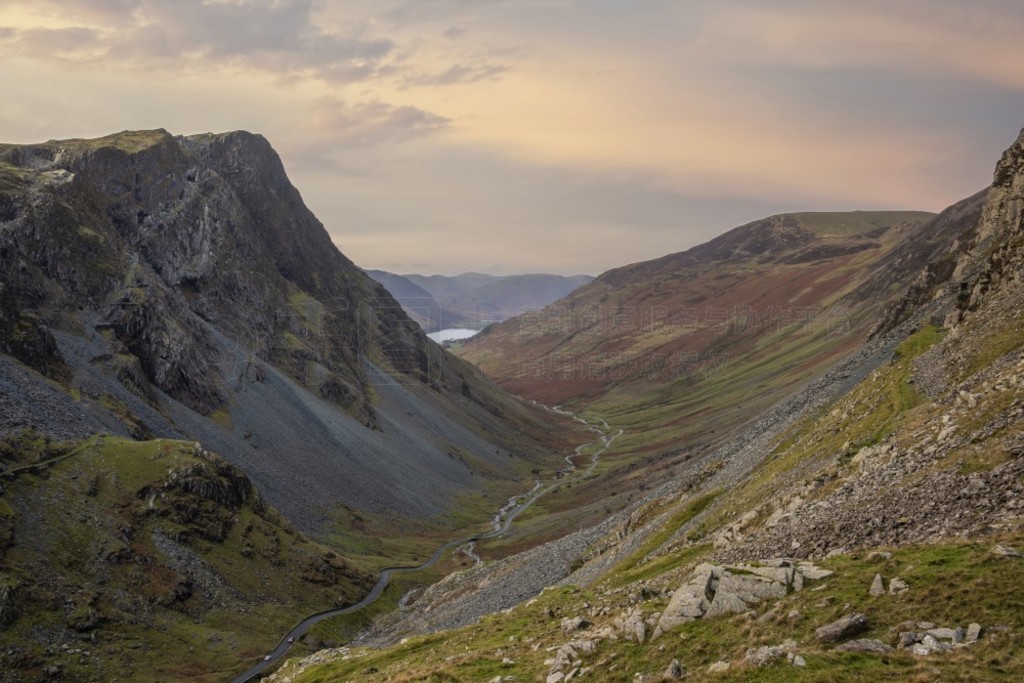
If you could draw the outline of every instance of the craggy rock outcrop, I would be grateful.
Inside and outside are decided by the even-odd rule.
[[[658,623],[658,628],[662,631],[670,630],[684,623],[698,619],[745,612],[764,601],[784,598],[790,592],[802,590],[805,580],[815,580],[831,575],[830,571],[818,568],[808,563],[799,563],[778,558],[755,565],[721,566],[701,563],[694,571],[689,581],[678,588],[664,610]]]
[[[500,393],[472,366],[443,352],[406,316],[392,297],[341,253],[288,179],[280,158],[263,137],[245,132],[182,137],[157,130],[121,133],[94,140],[63,140],[31,145],[0,145],[0,434],[5,437],[29,428],[54,439],[83,438],[95,433],[196,440],[246,470],[273,504],[308,531],[335,521],[342,508],[423,518],[447,513],[454,497],[496,478],[517,489],[520,456],[541,464],[563,436],[549,429],[554,417]],[[27,368],[57,381],[45,382]]]

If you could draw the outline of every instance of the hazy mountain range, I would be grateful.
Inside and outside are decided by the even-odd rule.
[[[498,276],[469,272],[454,276],[430,275],[399,275],[377,270],[368,270],[368,274],[386,287],[412,319],[417,321],[428,333],[445,328],[465,326],[480,328],[492,322],[501,321],[548,305],[595,278],[586,275],[564,276],[548,274],[533,274]]]

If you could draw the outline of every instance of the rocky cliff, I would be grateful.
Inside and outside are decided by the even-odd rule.
[[[342,255],[288,180],[280,159],[263,137],[244,132],[177,137],[159,130],[122,133],[98,139],[0,146],[0,338],[1,434],[30,429],[54,438],[81,438],[95,433],[186,438],[203,442],[252,475],[269,500],[307,530],[321,530],[352,508],[376,515],[444,516],[458,495],[490,487],[496,500],[541,465],[551,418],[500,393],[473,368],[433,345],[387,292]]]

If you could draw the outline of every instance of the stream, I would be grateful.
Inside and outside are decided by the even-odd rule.
[[[375,602],[388,586],[394,574],[425,570],[436,564],[448,550],[469,545],[469,556],[480,562],[474,548],[478,541],[496,537],[506,532],[515,518],[527,509],[538,499],[563,484],[560,478],[578,467],[575,459],[585,456],[583,450],[599,443],[599,447],[591,456],[592,462],[576,479],[581,480],[589,476],[597,465],[599,458],[624,431],[619,430],[613,435],[609,435],[610,428],[605,420],[598,418],[601,428],[557,406],[549,407],[532,401],[537,405],[549,411],[570,417],[588,426],[590,430],[600,435],[599,441],[578,446],[573,454],[564,458],[569,466],[556,473],[556,481],[545,487],[539,480],[529,492],[512,498],[494,517],[491,531],[449,541],[438,548],[429,559],[421,564],[412,566],[400,565],[383,568],[377,581],[368,594],[358,602],[346,607],[327,610],[307,616],[287,633],[278,644],[260,663],[233,679],[232,683],[247,683],[255,679],[265,670],[280,661],[296,641],[308,632],[311,627],[326,619],[359,611]]]

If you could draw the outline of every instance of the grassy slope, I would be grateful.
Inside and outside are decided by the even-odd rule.
[[[881,247],[825,261],[799,264],[746,261],[698,268],[650,265],[650,274],[602,288],[601,279],[564,299],[569,317],[541,315],[507,323],[497,331],[499,338],[465,346],[458,353],[481,366],[509,390],[603,418],[626,432],[604,456],[593,482],[564,493],[551,503],[548,520],[530,525],[528,517],[516,535],[544,539],[627,506],[660,469],[680,463],[680,444],[687,444],[690,451],[708,447],[727,434],[750,421],[861,343],[883,300],[849,304],[842,299],[867,279],[870,267],[899,242],[899,238],[883,234]],[[798,213],[801,224],[829,239],[840,239],[907,220],[924,220],[932,215],[921,212]],[[602,374],[592,372],[590,362],[614,358],[619,365]],[[669,359],[661,370],[632,360],[651,358]],[[800,320],[800,311],[826,312],[808,325]],[[563,359],[572,371],[560,377],[558,367]],[[749,307],[753,317],[737,314],[738,307]],[[516,367],[524,356],[537,362]],[[723,311],[729,314],[721,319],[711,317]],[[685,319],[672,316],[689,310]],[[514,376],[525,367],[526,377]],[[539,367],[541,376],[529,377]]]
[[[632,680],[634,672],[660,673],[676,657],[700,680],[815,681],[853,682],[883,680],[928,681],[965,681],[976,680],[1013,681],[1024,668],[1024,653],[1014,632],[1024,627],[1017,607],[1024,598],[1024,563],[990,555],[990,545],[965,543],[897,549],[889,559],[857,553],[819,563],[836,573],[772,605],[763,621],[742,615],[684,624],[678,631],[643,645],[622,639],[601,641],[595,654],[586,656],[583,664],[594,668],[583,680],[604,681]],[[560,630],[560,618],[589,613],[586,606],[623,608],[633,592],[610,592],[599,586],[589,590],[562,588],[548,591],[530,604],[521,605],[509,613],[487,617],[474,627],[414,638],[401,645],[381,651],[354,649],[347,659],[311,666],[292,679],[297,683],[326,683],[330,681],[479,681],[511,675],[523,680],[544,680],[550,650],[570,640]],[[966,626],[970,622],[1008,626],[1011,632],[993,630],[979,644],[957,653],[922,659],[903,653],[879,656],[834,652],[814,644],[813,629],[846,613],[849,604],[864,612],[873,626],[865,636],[891,641],[905,620]],[[712,662],[741,658],[747,648],[777,644],[788,637],[797,641],[808,666],[799,670],[782,663],[763,669],[736,668],[718,677],[704,673]],[[903,595],[867,599],[867,588],[876,572],[904,577],[914,589]],[[645,615],[660,609],[666,599],[658,597],[640,602]],[[957,588],[944,590],[945,599],[937,603],[933,591],[952,585]],[[610,621],[605,617],[593,617],[598,627]],[[793,609],[801,614],[797,619],[786,618]],[[1021,535],[1001,540],[1020,543]]]
[[[991,530],[984,540],[952,539],[939,543],[891,548],[891,558],[858,549],[817,563],[835,574],[760,610],[762,620],[742,615],[689,623],[653,642],[642,645],[621,639],[601,641],[596,654],[585,656],[586,680],[629,681],[635,672],[660,672],[676,657],[702,680],[815,681],[905,680],[910,681],[1017,681],[1024,670],[1024,650],[1020,642],[1024,628],[1024,561],[991,553],[996,543],[1017,547],[1024,543],[1024,528],[1019,524]],[[510,675],[527,680],[542,680],[548,670],[549,650],[571,639],[560,631],[561,616],[587,616],[600,628],[628,606],[638,604],[646,615],[662,610],[666,599],[660,591],[677,586],[695,564],[712,556],[711,537],[734,519],[774,496],[790,482],[824,471],[826,484],[816,495],[826,495],[857,469],[847,457],[890,435],[906,447],[918,426],[947,409],[919,394],[911,381],[913,361],[940,342],[962,365],[961,381],[998,364],[1005,354],[1016,353],[1024,342],[1018,331],[1024,314],[979,317],[946,342],[938,328],[925,327],[901,345],[892,362],[873,374],[838,402],[793,428],[763,465],[738,487],[652,501],[638,512],[638,518],[668,520],[649,532],[644,543],[589,589],[556,588],[508,613],[489,616],[476,626],[447,633],[427,635],[381,651],[355,650],[300,671],[292,661],[285,670],[299,683],[346,680],[441,681],[475,681]],[[902,652],[881,656],[836,652],[815,642],[814,629],[854,610],[866,613],[872,626],[866,636],[892,643],[906,620],[955,627],[977,622],[987,627],[981,643],[952,653],[921,658]],[[981,401],[967,429],[978,430],[976,439],[933,466],[965,473],[992,468],[1011,457],[1003,446],[1024,435],[1024,425],[1015,424],[994,432],[981,430],[1006,405],[997,397]],[[797,670],[783,662],[764,669],[736,667],[717,677],[704,672],[715,661],[741,659],[747,648],[778,644],[788,637],[796,640],[808,666]],[[912,590],[897,596],[869,597],[867,589],[876,573],[906,579]]]
[[[16,679],[55,663],[74,680],[126,680],[181,679],[218,681],[258,659],[301,614],[356,601],[372,584],[372,574],[291,529],[274,510],[263,507],[252,490],[242,505],[211,500],[244,479],[217,458],[197,454],[191,443],[164,440],[137,442],[99,436],[74,447],[23,440],[7,450],[28,459],[65,451],[71,454],[52,465],[4,482],[3,515],[13,523],[13,543],[3,552],[0,583],[15,587],[17,616],[0,634],[10,657],[4,666]],[[172,486],[173,472],[190,474],[185,488]],[[57,648],[63,643],[91,654],[67,655]]]

